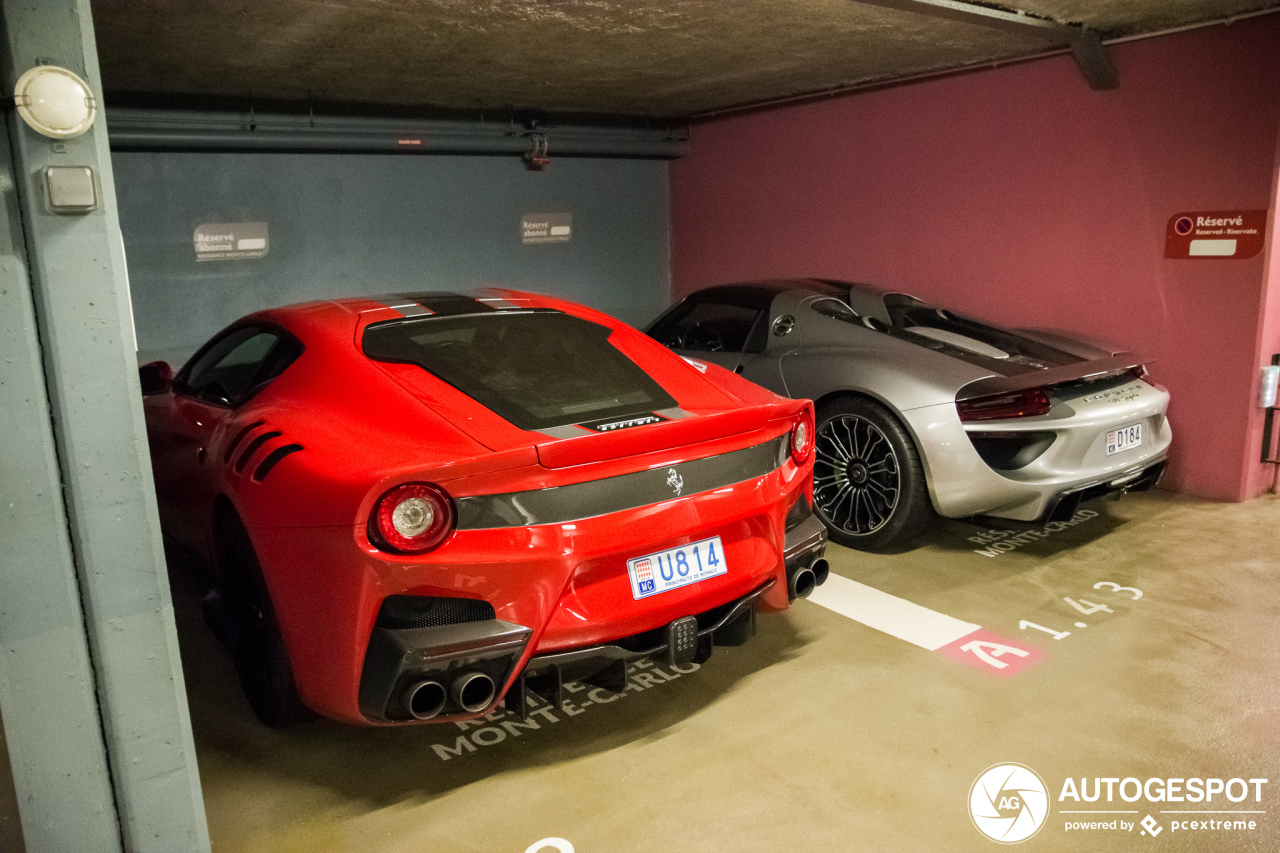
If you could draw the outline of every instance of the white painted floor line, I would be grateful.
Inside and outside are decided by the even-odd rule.
[[[932,651],[955,641],[981,628],[980,625],[961,621],[833,573],[823,585],[818,587],[807,600],[880,631]]]

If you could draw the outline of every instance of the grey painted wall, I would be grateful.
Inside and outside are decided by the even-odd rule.
[[[531,172],[515,157],[312,154],[116,152],[113,156],[141,360],[160,356],[179,363],[216,330],[251,310],[316,298],[410,290],[466,289],[490,284],[550,293],[588,304],[634,324],[643,324],[669,304],[667,169],[665,161],[558,158],[543,172]],[[192,232],[203,223],[265,221],[270,225],[269,252],[266,258],[196,262]],[[520,220],[526,213],[571,212],[574,232],[568,244],[521,245]]]

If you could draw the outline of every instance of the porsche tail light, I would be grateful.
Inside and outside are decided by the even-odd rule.
[[[1154,383],[1149,376],[1147,369],[1145,365],[1139,365],[1129,371],[1133,377],[1142,381],[1149,385],[1154,385]]]
[[[807,409],[802,413],[793,426],[790,436],[790,451],[792,459],[797,465],[802,464],[807,460],[813,445],[814,424],[810,413]]]
[[[379,549],[399,553],[423,553],[438,547],[453,531],[456,519],[452,501],[446,492],[434,485],[423,483],[410,483],[395,487],[383,495],[376,504],[369,522],[369,537]]]
[[[1010,393],[997,394],[960,401],[956,404],[960,420],[967,422],[974,421],[997,420],[1036,416],[1046,414],[1050,411],[1051,405],[1047,394],[1043,388],[1033,388]]]

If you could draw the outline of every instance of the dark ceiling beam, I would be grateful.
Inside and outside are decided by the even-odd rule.
[[[1092,89],[1100,91],[1117,88],[1120,82],[1097,34],[1083,26],[1064,24],[1018,11],[1011,11],[952,0],[854,0],[854,2],[982,26],[1022,35],[1039,35],[1069,46],[1080,69]]]
[[[208,111],[114,107],[106,110],[112,151],[165,150],[311,152],[317,153],[474,154],[530,154],[536,136],[544,141],[551,156],[609,157],[674,159],[685,155],[687,133],[660,128],[614,127],[551,123],[536,129],[512,122],[494,122],[321,115],[309,113]]]

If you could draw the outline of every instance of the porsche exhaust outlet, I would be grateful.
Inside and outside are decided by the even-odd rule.
[[[434,718],[443,711],[447,698],[447,693],[443,685],[430,679],[410,684],[402,693],[401,700],[404,706],[415,719],[426,720]]]
[[[812,569],[806,566],[799,566],[788,573],[788,590],[792,600],[807,598],[813,591],[817,584],[815,573]]]
[[[470,672],[457,677],[452,682],[450,688],[450,695],[456,705],[468,713],[474,713],[484,709],[493,701],[496,691],[495,682],[487,675],[480,672]]]
[[[814,582],[814,586],[820,586],[825,583],[830,573],[829,562],[822,558],[817,558],[810,567],[815,577]]]

